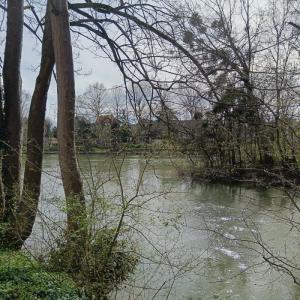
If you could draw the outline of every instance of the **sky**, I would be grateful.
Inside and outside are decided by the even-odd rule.
[[[96,82],[102,83],[108,88],[113,86],[122,84],[122,77],[115,64],[110,61],[109,59],[96,57],[90,52],[86,50],[81,50],[78,56],[78,49],[73,50],[76,63],[74,69],[79,70],[81,75],[75,74],[76,86],[76,95],[82,94],[87,86]],[[26,28],[24,32],[23,48],[21,69],[22,83],[22,89],[32,94],[35,85],[35,81],[38,74],[39,68],[38,68],[40,61],[40,49],[41,45]],[[51,86],[48,95],[47,116],[54,120],[56,119],[56,105],[57,101],[56,90],[56,85],[54,79],[52,79]]]
[[[103,83],[108,88],[117,85],[122,85],[123,82],[121,74],[115,65],[108,59],[96,57],[90,52],[86,50],[81,50],[77,59],[77,55],[79,50],[75,48],[74,51],[74,57],[76,57],[76,62],[75,69],[82,69],[81,73],[86,75],[75,75],[76,83],[76,95],[82,94],[87,86],[96,82]],[[21,73],[23,82],[23,89],[31,94],[33,91],[40,61],[40,43],[36,41],[35,37],[25,28],[24,33],[23,49]],[[56,105],[57,101],[56,92],[56,85],[54,79],[52,82],[49,93],[47,111],[47,116],[54,120],[56,119]],[[260,4],[264,4],[266,0],[260,0]],[[252,0],[256,3],[259,0]],[[87,47],[89,45],[83,45]]]

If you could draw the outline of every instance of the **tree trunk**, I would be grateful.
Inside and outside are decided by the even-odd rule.
[[[22,197],[18,207],[17,218],[17,231],[21,240],[24,241],[28,238],[32,231],[37,211],[40,193],[41,178],[42,170],[43,147],[44,139],[44,128],[46,108],[47,96],[54,64],[54,55],[52,42],[50,18],[48,8],[47,10],[45,20],[45,25],[42,46],[41,61],[39,74],[36,80],[34,92],[32,97],[28,121],[27,146],[27,158],[25,166],[24,181]]]
[[[58,118],[57,122],[59,155],[59,160],[63,185],[67,203],[67,211],[68,233],[69,235],[82,229],[82,223],[86,217],[85,202],[82,183],[76,158],[74,129],[75,109],[75,92],[74,71],[72,50],[67,3],[65,0],[52,0],[51,21],[53,44],[56,64],[57,78],[58,108]]]
[[[3,71],[4,86],[5,114],[5,145],[2,169],[2,176],[5,193],[5,201],[4,221],[9,221],[13,220],[14,214],[14,207],[20,196],[20,171],[21,133],[22,129],[21,120],[21,111],[20,107],[21,101],[21,82],[20,69],[22,49],[23,29],[23,21],[24,17],[23,8],[23,0],[9,0],[7,3],[7,30]]]
[[[4,142],[4,118],[3,103],[4,105],[2,82],[0,77],[0,170],[2,170],[2,161]],[[0,222],[2,222],[3,221],[5,204],[4,190],[3,188],[2,177],[0,174]]]

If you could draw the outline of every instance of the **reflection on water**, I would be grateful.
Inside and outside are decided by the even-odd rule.
[[[161,157],[151,159],[141,180],[140,203],[147,197],[152,200],[144,203],[137,220],[133,222],[136,230],[139,247],[143,257],[137,271],[133,277],[113,298],[122,299],[282,299],[300,299],[299,289],[292,282],[290,278],[269,269],[264,264],[257,245],[248,242],[259,236],[271,247],[284,251],[295,260],[299,259],[299,247],[296,233],[280,221],[286,216],[290,216],[290,202],[276,189],[258,190],[237,186],[197,183],[176,177],[176,168],[180,161]],[[49,218],[62,226],[65,217],[62,211],[63,203],[59,197],[63,195],[58,169],[57,156],[49,155],[44,160],[43,191],[40,209],[42,214],[35,224],[34,233],[28,244],[32,246],[35,238],[46,240],[50,237],[45,228],[45,221]],[[111,159],[105,156],[88,155],[80,157],[80,165],[88,188],[91,179],[99,184],[98,192],[108,199],[112,199],[118,195],[118,185],[115,179],[109,180],[115,173]],[[145,157],[132,156],[125,159],[122,166],[122,180],[125,192],[129,195],[134,190],[145,167]]]

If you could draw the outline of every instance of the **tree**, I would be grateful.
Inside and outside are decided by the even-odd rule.
[[[4,95],[4,117],[5,139],[4,155],[2,165],[2,178],[6,200],[1,202],[5,204],[5,209],[0,209],[5,212],[3,217],[4,221],[12,221],[14,217],[14,212],[15,206],[20,197],[20,170],[21,166],[20,162],[21,144],[21,90],[22,92],[20,71],[22,48],[24,15],[23,8],[23,0],[13,0],[7,2],[7,30],[5,47],[3,71]]]
[[[101,116],[105,111],[105,106],[108,95],[107,88],[106,90],[105,86],[101,83],[96,82],[96,83],[89,85],[83,94],[83,95],[79,96],[77,100],[77,115],[82,116],[89,119],[91,122],[95,122],[99,116]]]
[[[182,83],[179,89],[173,92],[185,95],[184,87],[195,94],[194,99],[198,99],[196,105],[204,107],[206,111],[211,111],[212,123],[218,122],[219,136],[223,136],[224,140],[220,141],[211,139],[207,145],[219,148],[223,155],[222,163],[223,167],[228,166],[230,170],[234,168],[242,168],[250,165],[256,167],[260,166],[270,169],[276,164],[283,168],[289,168],[284,160],[295,161],[289,166],[295,170],[296,154],[294,130],[291,125],[295,123],[296,117],[292,111],[297,97],[298,66],[294,62],[296,53],[295,46],[298,42],[297,37],[290,29],[287,22],[292,16],[293,6],[292,2],[269,1],[265,14],[261,14],[260,3],[255,3],[251,6],[249,0],[239,0],[231,7],[232,3],[217,0],[208,2],[204,0],[193,6],[173,6],[174,15],[178,16],[173,24],[174,30],[203,67],[205,72],[199,72],[199,67],[192,61],[187,61],[179,68],[182,72]],[[204,5],[209,17],[201,13],[201,9]],[[288,158],[284,158],[284,152]]]
[[[203,105],[200,100],[197,91],[183,87],[183,89],[180,93],[180,106],[182,106],[183,110],[188,114],[188,118],[192,119],[197,118],[197,113],[200,113],[203,108]]]
[[[60,160],[65,190],[68,200],[69,206],[72,204],[69,196],[75,196],[78,210],[70,210],[69,217],[69,227],[71,231],[80,225],[75,219],[76,211],[80,215],[84,210],[84,199],[82,191],[82,186],[77,166],[74,145],[74,115],[73,111],[74,83],[73,72],[68,19],[60,14],[59,8],[63,8],[63,14],[67,14],[67,7],[62,4],[56,7],[59,3],[51,2],[51,11],[54,24],[51,25],[52,32],[55,32],[55,38],[53,42],[56,48],[55,58],[57,62],[58,77],[59,105],[58,138],[60,146]],[[48,52],[42,51],[43,55],[49,55],[44,61],[45,63],[41,69],[39,77],[36,84],[36,96],[39,101],[32,101],[31,105],[28,130],[28,141],[27,143],[29,151],[28,161],[26,164],[23,198],[19,202],[20,206],[17,210],[20,220],[24,217],[31,225],[24,226],[26,232],[24,236],[30,234],[36,210],[40,186],[41,156],[43,144],[42,130],[44,122],[44,111],[43,107],[45,103],[51,70],[52,63]],[[7,9],[1,3],[1,8],[8,13],[7,40],[6,49],[11,41],[11,30],[14,26],[13,22],[18,22],[16,31],[18,39],[12,39],[16,47],[9,47],[18,49],[15,53],[20,56],[16,57],[14,63],[15,68],[5,68],[9,74],[16,69],[13,80],[14,84],[18,85],[20,81],[19,76],[19,66],[22,41],[22,34],[23,24],[28,29],[41,41],[37,31],[43,28],[43,24],[37,15],[33,5],[25,8],[32,13],[33,17],[28,19],[24,22],[23,15],[23,5],[19,2],[11,1]],[[21,127],[16,122],[13,128],[16,138],[16,147],[6,147],[7,153],[9,148],[15,155],[15,159],[11,159],[9,163],[4,164],[3,175],[8,168],[12,171],[10,175],[14,177],[11,181],[11,185],[18,188],[14,190],[10,189],[6,184],[5,188],[12,192],[6,195],[6,200],[7,208],[4,212],[11,215],[14,209],[9,198],[20,198],[20,170],[19,166],[20,156],[20,150],[18,138],[21,134]],[[150,5],[135,7],[123,16],[122,11],[127,10],[122,6],[120,11],[116,10],[111,6],[99,6],[95,7],[95,12],[105,14],[112,11],[116,12],[115,18],[124,18],[122,22],[126,28],[127,19],[138,24],[142,29],[146,29],[148,24],[133,17],[136,8],[147,11],[149,18],[154,10],[156,6]],[[120,53],[122,47],[128,47],[128,43],[121,45],[114,44],[100,24],[92,17],[88,21],[94,23],[99,30],[96,35],[107,42],[115,58],[116,51]],[[132,77],[127,75],[121,65],[134,62],[138,62],[138,64],[133,63],[131,66],[137,69],[145,63],[142,61],[124,59],[118,65],[127,80]],[[13,108],[18,112],[14,116],[14,121],[19,119],[20,101],[18,100],[15,107],[13,102],[5,106],[5,112],[9,112]],[[167,34],[161,33],[155,28],[149,27],[151,34],[156,34],[170,42],[171,41]],[[86,16],[86,12],[82,11],[80,7],[69,5],[72,11],[81,17]],[[8,97],[7,89],[14,93],[19,89],[11,89],[5,78],[4,87],[6,104]],[[61,33],[65,34],[67,42],[65,49],[60,49],[58,45],[62,39]],[[84,22],[77,18],[71,25],[80,28],[86,28]],[[11,53],[6,51],[4,61],[8,62],[12,65]],[[35,118],[40,121],[35,126],[41,129],[36,131],[30,124]],[[128,32],[128,35],[123,35],[131,44],[135,37]],[[26,195],[30,196],[34,198],[33,204],[27,202]],[[66,64],[61,57],[68,57],[68,63],[71,67],[67,68]],[[11,3],[18,5],[18,10],[11,10]],[[5,113],[5,122],[10,120],[11,114]],[[69,86],[71,90],[63,91],[63,85]],[[134,52],[139,56],[140,49],[134,47]],[[63,27],[58,27],[56,21],[64,25]],[[148,79],[147,72],[143,72],[142,75]],[[23,209],[30,211],[30,218]],[[110,18],[108,18],[104,21],[112,24]],[[33,172],[34,176],[28,177],[29,172]],[[91,32],[95,32],[94,28],[87,28]],[[5,180],[9,180],[10,176],[4,176]],[[34,23],[35,21],[38,26],[34,29]],[[63,74],[62,70],[66,70],[67,74]],[[37,151],[31,158],[30,153],[33,153]],[[121,32],[125,32],[118,26],[117,26]],[[8,139],[4,142],[8,145],[7,141],[12,142]],[[8,155],[3,159],[9,159]],[[4,201],[0,201],[3,207]],[[21,245],[24,239],[20,239]],[[132,72],[127,68],[128,73]],[[15,13],[16,18],[12,18]],[[29,182],[33,180],[33,185]],[[57,27],[58,31],[53,29]],[[47,30],[44,31],[46,36]],[[72,171],[68,171],[69,167]],[[51,52],[51,45],[49,48]]]
[[[5,135],[5,131],[4,114],[4,102],[2,80],[1,81],[2,78],[0,76],[0,158],[1,166],[2,166],[3,152]],[[2,180],[2,176],[0,176],[0,220],[2,223],[4,214],[5,206],[5,200],[4,189]],[[2,167],[1,169],[2,172]]]
[[[37,211],[40,193],[44,139],[44,127],[46,110],[47,96],[54,64],[54,57],[49,11],[49,7],[46,13],[44,33],[42,43],[42,48],[40,68],[39,74],[36,80],[36,83],[31,102],[28,120],[27,147],[27,157],[25,167],[23,190],[22,197],[18,209],[17,219],[19,236],[22,241],[25,241],[31,233],[34,223]]]
[[[111,109],[112,113],[120,124],[128,124],[129,122],[129,113],[127,108],[126,97],[126,92],[123,86],[116,86],[111,89],[110,96],[112,102],[111,107]]]
[[[84,221],[86,216],[84,192],[76,158],[74,118],[75,118],[75,92],[74,71],[72,50],[71,37],[69,23],[68,6],[67,1],[53,0],[52,3],[53,7],[51,13],[51,25],[55,60],[56,64],[57,78],[58,110],[57,129],[59,153],[59,160],[63,184],[67,203],[68,233],[69,238],[75,233],[83,229]]]

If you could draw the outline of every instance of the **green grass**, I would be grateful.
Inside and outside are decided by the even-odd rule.
[[[58,299],[65,300],[73,300],[86,299],[78,295],[74,282],[65,273],[52,272],[48,272],[37,262],[21,252],[17,251],[4,251],[0,250],[0,299],[3,300],[9,299],[11,300],[16,299],[20,300],[43,299],[54,300]]]

